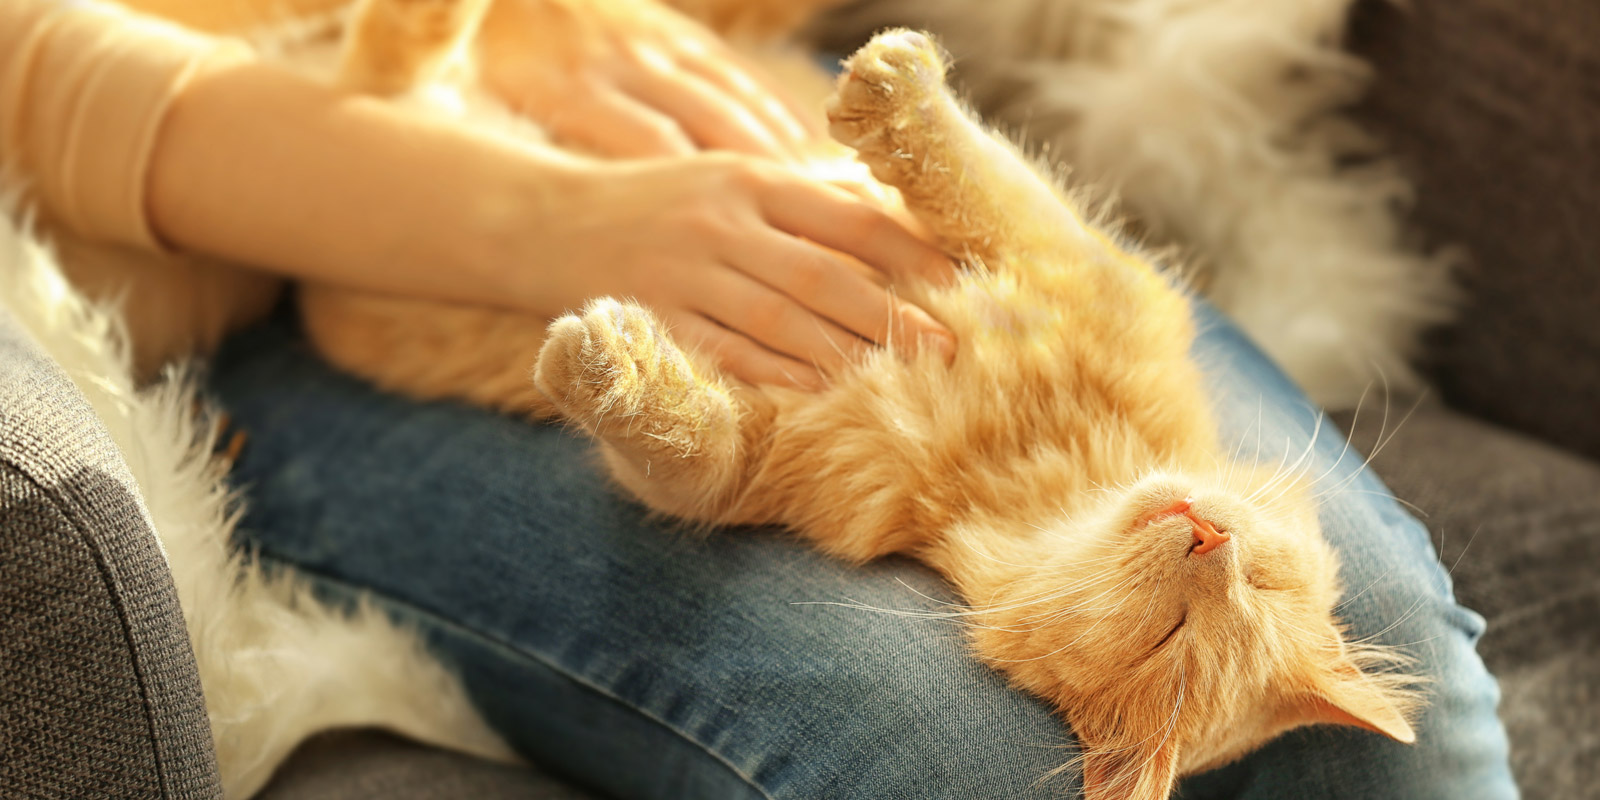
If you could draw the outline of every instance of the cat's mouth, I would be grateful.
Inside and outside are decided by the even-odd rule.
[[[1189,551],[1190,557],[1203,556],[1228,542],[1231,537],[1227,530],[1218,528],[1208,520],[1193,511],[1193,497],[1186,497],[1172,503],[1166,507],[1143,515],[1135,523],[1136,527],[1142,527],[1164,519],[1176,516],[1185,517],[1190,522],[1194,539]]]

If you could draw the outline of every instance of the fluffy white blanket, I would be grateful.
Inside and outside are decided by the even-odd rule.
[[[425,653],[417,636],[366,605],[345,614],[316,603],[305,584],[282,570],[270,576],[231,543],[237,516],[224,478],[226,465],[213,455],[213,425],[195,410],[195,391],[179,371],[148,389],[136,389],[120,324],[113,311],[88,303],[62,278],[50,249],[30,234],[10,203],[0,200],[0,301],[65,370],[111,434],[137,482],[175,582],[196,658],[227,798],[254,795],[299,742],[318,731],[350,727],[384,727],[413,738],[499,760],[515,757],[478,717],[455,678]]]

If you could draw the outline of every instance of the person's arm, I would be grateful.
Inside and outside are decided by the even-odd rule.
[[[478,252],[486,237],[501,235],[515,221],[534,225],[557,214],[577,167],[557,150],[520,146],[377,99],[351,95],[271,64],[255,62],[198,75],[173,102],[151,161],[148,198],[152,229],[177,248],[270,267],[293,277],[387,292],[468,303],[527,309],[539,289],[525,283],[536,274]]]
[[[0,17],[0,56],[5,60],[0,109],[5,156],[34,183],[36,197],[54,217],[87,237],[210,255],[308,280],[553,316],[602,294],[637,297],[749,381],[824,371],[867,341],[915,341],[925,335],[947,344],[949,334],[916,308],[894,299],[860,267],[890,274],[949,270],[942,255],[857,198],[759,159],[714,154],[610,164],[573,157],[542,145],[514,141],[329,87],[251,56],[250,51],[97,3],[8,0]]]
[[[931,337],[947,347],[948,334],[916,307],[893,298],[842,251],[888,274],[948,270],[944,256],[860,199],[761,159],[722,154],[627,162],[599,162],[418,114],[394,104],[333,90],[268,64],[246,63],[197,75],[171,107],[152,161],[149,198],[154,230],[178,248],[274,267],[296,277],[387,292],[514,309],[552,318],[598,295],[632,296],[649,304],[690,341],[704,347],[747,380],[814,383],[814,366],[826,371],[868,342]]]

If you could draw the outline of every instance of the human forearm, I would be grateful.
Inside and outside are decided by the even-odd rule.
[[[555,151],[499,139],[383,101],[353,95],[322,85],[271,64],[251,63],[198,75],[173,103],[154,150],[148,186],[149,215],[156,233],[178,248],[261,266],[297,278],[460,302],[526,307],[536,281],[492,257],[488,250],[508,226],[549,224],[558,199],[568,192],[575,162]]]

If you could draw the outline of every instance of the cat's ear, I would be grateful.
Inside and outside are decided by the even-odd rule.
[[[1171,794],[1177,774],[1179,747],[1163,731],[1159,731],[1145,741],[1121,748],[1100,750],[1090,747],[1082,758],[1084,800],[1163,800]]]
[[[1416,734],[1406,715],[1407,710],[1415,705],[1414,694],[1398,686],[1396,679],[1364,674],[1347,656],[1341,655],[1297,701],[1291,711],[1297,724],[1332,724],[1356,727],[1384,735],[1396,741],[1412,745],[1416,740]]]

